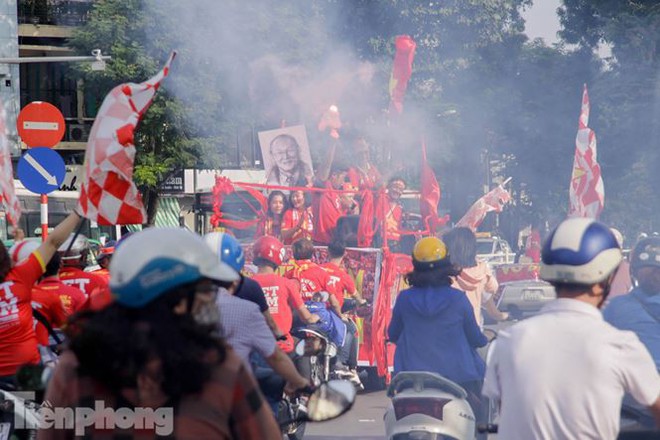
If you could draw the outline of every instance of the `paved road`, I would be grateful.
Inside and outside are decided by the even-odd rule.
[[[347,413],[341,417],[331,421],[320,423],[308,424],[305,437],[305,440],[342,440],[349,439],[374,440],[383,440],[385,435],[383,416],[386,410],[389,400],[386,396],[384,391],[369,393],[359,394],[353,408]]]

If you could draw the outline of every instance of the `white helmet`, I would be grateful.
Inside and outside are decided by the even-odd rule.
[[[178,286],[194,282],[203,278],[226,282],[238,281],[239,275],[232,268],[220,261],[199,236],[180,228],[150,228],[143,231],[133,234],[130,239],[117,248],[110,265],[110,287],[115,296],[117,302],[129,307],[142,307],[159,296]]]
[[[607,226],[592,219],[584,218],[571,218],[564,221],[551,233],[543,247],[540,277],[546,281],[562,283],[591,285],[606,280],[622,261],[622,252],[615,236]]]
[[[41,244],[39,241],[33,240],[22,240],[15,243],[9,250],[9,254],[11,258],[13,266],[23,261],[28,258],[30,254],[36,250]]]
[[[82,266],[86,265],[89,252],[90,252],[90,244],[88,239],[85,235],[72,233],[58,249],[62,260],[62,264],[66,266]]]

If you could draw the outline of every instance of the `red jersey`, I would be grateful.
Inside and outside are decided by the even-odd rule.
[[[101,277],[105,280],[106,285],[109,284],[110,278],[110,274],[108,269],[102,268],[92,272],[92,273]]]
[[[336,296],[336,289],[331,283],[330,276],[323,268],[310,260],[294,261],[294,268],[285,273],[285,277],[298,280],[300,287],[300,293],[303,300],[306,301],[312,300],[313,293],[325,291]]]
[[[0,376],[9,376],[14,375],[19,367],[25,364],[36,364],[40,362],[40,357],[37,346],[37,341],[33,326],[33,317],[31,305],[32,293],[32,287],[45,270],[45,265],[40,254],[35,251],[28,258],[11,269],[0,286]]]
[[[353,280],[344,269],[332,262],[328,262],[321,265],[321,267],[330,275],[330,283],[334,288],[336,292],[336,297],[341,307],[343,304],[345,295],[353,296],[356,292],[356,288]]]
[[[342,212],[339,193],[335,191],[329,181],[322,186],[329,191],[323,192],[314,192],[312,200],[313,226],[313,239],[316,243],[328,245],[332,240],[333,231],[336,227],[338,220],[344,213]]]
[[[403,211],[401,205],[397,203],[390,203],[385,217],[386,231],[386,236],[387,240],[398,241],[400,240],[401,236],[400,232],[402,219],[403,215]]]
[[[358,167],[350,167],[348,170],[347,176],[352,185],[360,190],[367,189],[374,189],[378,183],[382,178],[377,169],[372,164],[367,164],[366,170]]]
[[[286,334],[287,340],[278,342],[281,349],[288,353],[294,350],[294,343],[290,333],[293,321],[293,316],[292,309],[298,309],[304,305],[298,286],[295,282],[276,274],[257,274],[252,277],[262,288],[268,304],[270,313],[280,330]]]
[[[282,223],[282,230],[296,229],[302,220],[301,229],[297,229],[296,231],[290,239],[284,240],[284,245],[289,245],[298,240],[304,238],[312,239],[314,229],[313,222],[313,216],[311,208],[304,208],[303,210],[291,209],[285,211]]]
[[[46,319],[52,328],[59,328],[66,322],[66,316],[64,308],[59,297],[55,292],[41,289],[38,284],[32,290],[32,298],[31,307],[41,313]],[[44,346],[49,345],[49,336],[48,329],[40,322],[35,317],[34,322],[34,329],[38,343]]]
[[[88,297],[94,289],[107,287],[108,284],[103,277],[89,272],[85,272],[78,267],[70,266],[65,266],[60,270],[59,275],[60,280],[65,284],[78,288]]]
[[[86,300],[85,294],[80,289],[63,283],[62,281],[55,277],[48,277],[40,282],[37,287],[44,291],[56,293],[59,298],[65,311],[66,317],[80,310]]]

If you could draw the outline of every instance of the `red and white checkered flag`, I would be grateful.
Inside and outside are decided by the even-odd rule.
[[[0,194],[2,201],[7,213],[7,218],[13,226],[17,226],[21,213],[20,205],[15,193],[11,156],[5,120],[6,116],[4,105],[0,102]]]
[[[511,200],[511,194],[501,185],[498,186],[483,196],[472,205],[468,211],[459,221],[456,225],[456,227],[467,227],[474,231],[476,231],[478,227],[484,220],[488,212],[494,211],[498,213],[502,211],[505,204]]]
[[[576,146],[573,170],[570,186],[570,202],[569,217],[582,217],[597,218],[604,207],[604,186],[599,165],[597,161],[597,147],[595,133],[588,127],[590,106],[586,83],[584,86],[581,111],[579,122],[579,127],[576,139]]]
[[[146,222],[146,213],[138,190],[132,179],[136,149],[134,145],[134,132],[138,123],[150,105],[161,82],[168,75],[171,62],[177,53],[173,52],[160,72],[145,82],[138,84],[130,83],[117,86],[105,97],[92,128],[87,146],[85,161],[85,178],[81,188],[78,210],[87,218],[101,225],[138,224]]]

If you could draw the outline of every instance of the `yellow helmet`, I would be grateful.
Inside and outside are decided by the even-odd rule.
[[[443,241],[435,237],[426,237],[419,240],[414,246],[412,254],[413,262],[415,269],[420,270],[429,270],[440,266],[448,264],[447,253],[447,248]]]

